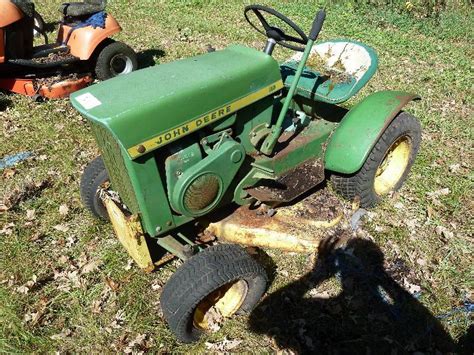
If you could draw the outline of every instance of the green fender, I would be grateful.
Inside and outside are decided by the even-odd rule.
[[[421,99],[418,95],[400,91],[382,91],[373,94],[367,97],[350,110],[345,116],[331,137],[325,152],[325,168],[330,171],[347,174],[351,174],[356,172],[361,168],[375,144],[388,126],[406,104],[413,100]]]

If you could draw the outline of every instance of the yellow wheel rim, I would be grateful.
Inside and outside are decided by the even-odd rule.
[[[407,168],[410,159],[411,147],[411,141],[408,137],[404,136],[395,141],[388,150],[384,158],[376,171],[374,182],[374,189],[377,195],[384,195],[394,190]]]
[[[242,304],[248,292],[248,287],[247,282],[243,280],[232,282],[221,287],[207,296],[204,300],[199,303],[194,313],[193,322],[196,327],[203,330],[210,330],[210,324],[211,318],[215,317],[215,312],[217,312],[220,317],[228,318],[235,314]]]

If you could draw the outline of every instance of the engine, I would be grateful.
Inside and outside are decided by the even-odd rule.
[[[244,160],[245,152],[243,146],[231,138],[229,134],[225,133],[219,136],[219,140],[210,146],[209,138],[201,139],[201,144],[195,143],[188,147],[179,151],[167,158],[165,163],[169,203],[175,212],[190,217],[196,217],[204,215],[212,211],[218,206],[232,182]]]

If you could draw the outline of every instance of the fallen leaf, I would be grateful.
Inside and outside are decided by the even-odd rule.
[[[0,231],[0,235],[4,234],[7,235],[11,235],[15,226],[16,225],[12,222],[13,223],[8,223],[4,225],[2,229]]]
[[[162,287],[162,285],[160,283],[156,282],[157,283],[153,283],[151,287],[153,291],[157,291],[161,289]]]
[[[81,273],[83,274],[87,274],[97,269],[101,263],[101,261],[99,260],[93,260],[82,267]]]
[[[400,202],[398,202],[394,204],[394,207],[398,209],[402,209],[404,208],[404,204]]]
[[[36,241],[40,239],[45,236],[42,233],[38,232],[35,233],[29,237],[29,241],[33,241],[32,242]]]
[[[422,258],[418,258],[416,261],[418,265],[423,266],[425,266],[427,264],[426,260]]]
[[[24,285],[19,287],[15,290],[19,293],[24,294],[28,294],[29,290],[30,289],[26,286]]]
[[[216,343],[206,342],[205,345],[207,349],[212,351],[219,352],[227,352],[236,348],[242,343],[242,340],[229,340],[225,338],[225,339],[221,341]]]
[[[405,288],[409,293],[413,295],[418,293],[421,291],[421,287],[418,285],[414,284],[410,282],[406,279],[404,279],[403,282]]]
[[[454,233],[448,230],[446,227],[442,226],[437,226],[435,230],[438,236],[440,236],[442,241],[446,243],[452,238],[454,237]]]
[[[69,229],[69,227],[65,225],[61,224],[54,226],[53,228],[58,231],[63,232],[67,232]]]
[[[132,267],[134,262],[132,259],[129,259],[126,266],[123,268],[127,271],[131,270]]]
[[[69,208],[66,204],[62,204],[59,208],[59,212],[61,216],[66,216],[69,212]]]
[[[31,210],[27,210],[26,217],[27,220],[29,221],[33,221],[35,219],[36,215],[36,211],[33,209]]]
[[[431,192],[427,193],[428,197],[435,198],[441,196],[449,195],[451,191],[450,190],[449,188],[445,188]]]
[[[426,213],[428,218],[431,219],[433,216],[435,212],[433,208],[431,206],[427,206],[427,208]]]
[[[146,335],[148,334],[138,334],[136,338],[128,343],[127,347],[124,349],[124,353],[127,354],[137,353],[137,350],[147,350],[148,348],[146,340],[148,336]]]
[[[449,170],[451,173],[455,173],[459,171],[461,167],[461,164],[457,163],[458,164],[453,164],[449,166]]]
[[[72,333],[72,331],[71,330],[66,328],[61,333],[57,334],[51,336],[50,339],[55,340],[62,340],[67,337],[69,337]]]
[[[208,328],[210,332],[216,332],[220,330],[221,329],[224,318],[220,313],[216,306],[210,308],[207,312],[205,316],[205,318],[207,321]]]
[[[5,169],[2,174],[3,178],[7,180],[7,179],[11,179],[16,173],[16,169],[12,168],[14,169]]]
[[[115,281],[108,277],[106,277],[105,280],[106,283],[112,291],[116,292],[120,287],[119,283],[115,282]]]

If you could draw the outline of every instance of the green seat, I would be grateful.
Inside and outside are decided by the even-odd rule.
[[[359,42],[351,41],[338,40],[320,43],[314,46],[306,67],[298,84],[297,94],[306,98],[318,101],[334,104],[345,102],[357,93],[361,88],[365,86],[377,70],[378,61],[375,51],[371,48]],[[302,55],[300,52],[294,56],[287,62],[281,65],[281,71],[285,86],[289,88],[292,84],[297,67]]]

